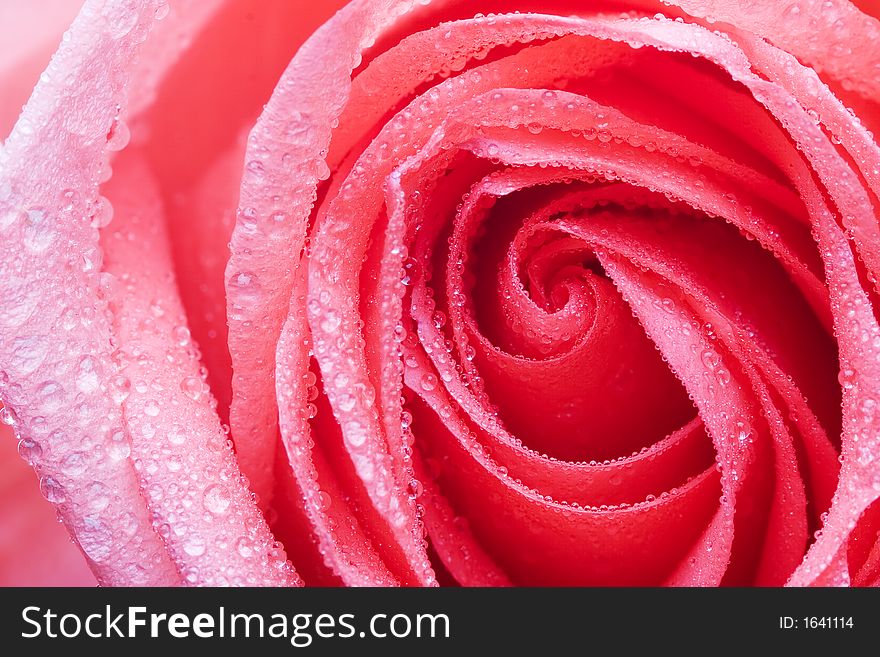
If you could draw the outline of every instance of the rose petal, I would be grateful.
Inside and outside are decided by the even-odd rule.
[[[661,0],[666,4],[680,7],[693,16],[704,18],[709,22],[723,22],[753,32],[809,64],[819,72],[825,71],[867,96],[876,98],[880,92],[879,76],[880,66],[880,22],[862,13],[851,3],[844,0],[797,0],[787,3],[760,3],[744,7],[741,3],[729,0]],[[859,49],[857,57],[853,56],[853,43],[867,46]]]
[[[0,156],[0,214],[5,238],[22,246],[16,257],[3,260],[0,276],[5,327],[0,338],[0,366],[4,385],[3,396],[17,417],[16,431],[40,444],[44,457],[37,466],[46,496],[56,503],[61,517],[87,557],[101,584],[173,584],[179,576],[151,522],[125,447],[128,439],[122,424],[121,410],[105,383],[113,378],[112,333],[100,293],[100,255],[97,230],[90,225],[93,215],[101,215],[96,189],[107,147],[107,136],[124,100],[133,60],[154,19],[155,2],[114,3],[87,2],[34,92]]]
[[[187,583],[203,585],[293,585],[302,584],[269,531],[239,471],[217,414],[204,373],[200,373],[199,355],[188,328],[173,276],[162,207],[157,185],[141,154],[132,151],[115,160],[116,174],[104,190],[114,204],[116,219],[102,237],[106,255],[105,276],[113,277],[108,298],[113,314],[120,375],[128,378],[130,391],[123,404],[126,425],[131,438],[131,456],[146,495],[153,523]]]
[[[293,277],[287,274],[292,255],[300,254],[318,180],[326,177],[324,156],[330,137],[330,123],[340,112],[350,85],[350,73],[357,65],[360,51],[390,22],[385,5],[413,6],[415,2],[385,2],[381,3],[382,8],[350,4],[311,37],[292,60],[251,133],[240,194],[239,220],[233,233],[226,282],[229,310],[229,346],[234,368],[233,399],[230,418],[242,467],[260,498],[268,499],[277,411],[274,399],[274,352],[291,293]],[[259,230],[255,232],[251,214],[264,222],[280,211],[285,214],[270,248]]]

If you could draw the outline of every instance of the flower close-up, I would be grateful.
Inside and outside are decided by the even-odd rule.
[[[0,585],[207,586],[870,586],[880,584],[880,120],[880,5],[874,0],[302,0],[0,0],[0,420]]]

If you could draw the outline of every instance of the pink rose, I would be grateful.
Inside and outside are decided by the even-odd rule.
[[[565,1],[361,0],[345,3],[87,0],[0,150],[0,228],[8,253],[0,268],[0,398],[22,455],[37,471],[41,487],[101,584],[588,585],[871,585],[880,579],[880,330],[876,317],[880,255],[880,151],[871,131],[880,126],[880,27],[873,4],[833,0],[780,3],[697,0]],[[26,90],[53,32],[49,23],[4,59],[2,121]],[[41,20],[17,18],[24,34]]]

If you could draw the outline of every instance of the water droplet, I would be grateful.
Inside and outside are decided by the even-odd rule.
[[[259,217],[255,208],[251,207],[245,207],[247,208],[240,209],[237,215],[237,226],[250,233],[256,233],[258,226],[258,221]]]
[[[710,349],[704,349],[701,354],[701,360],[708,370],[713,371],[719,367],[721,363],[720,356],[714,351]]]
[[[115,460],[122,460],[129,457],[131,450],[130,444],[127,435],[121,430],[113,433],[110,440],[107,445],[107,452],[109,457]]]
[[[93,561],[100,563],[109,559],[112,554],[112,531],[107,523],[94,516],[87,516],[81,526],[76,527],[74,531],[77,542],[84,553]]]
[[[874,461],[876,457],[872,448],[868,446],[860,446],[857,459],[858,464],[863,467],[867,467]]]
[[[839,373],[838,380],[843,389],[848,390],[854,387],[855,372],[851,369],[842,369]]]
[[[46,500],[54,504],[60,504],[66,502],[66,495],[63,488],[56,479],[50,476],[40,478],[40,492]]]
[[[86,356],[80,360],[77,366],[75,377],[77,389],[81,392],[88,394],[97,390],[100,384],[100,379],[96,361],[91,356]]]
[[[111,493],[109,487],[98,481],[94,481],[86,487],[86,492],[88,500],[86,507],[89,513],[99,513],[103,511],[109,506]]]
[[[183,445],[186,441],[186,435],[180,426],[176,425],[168,432],[167,436],[168,442],[174,445]]]
[[[107,147],[109,151],[121,151],[127,146],[130,140],[130,131],[126,123],[117,117],[114,121],[107,135]]]
[[[184,326],[177,326],[172,331],[174,340],[179,346],[184,347],[189,346],[191,339],[191,334],[189,329]]]
[[[210,512],[216,515],[224,514],[230,506],[230,499],[225,489],[221,486],[216,484],[205,488],[203,500],[205,508]]]
[[[86,455],[81,452],[74,452],[65,457],[61,462],[60,466],[61,472],[69,476],[77,476],[81,474],[86,470],[87,464]]]
[[[366,442],[367,436],[367,432],[359,421],[350,421],[345,425],[345,429],[344,433],[346,441],[355,448],[360,447]]]
[[[185,539],[183,546],[184,551],[189,555],[195,557],[203,555],[206,550],[206,542],[201,536],[195,535],[190,535]]]
[[[417,279],[420,271],[418,263],[414,258],[407,258],[403,263],[403,272],[402,283],[405,285],[411,285],[413,281]]]
[[[120,39],[129,33],[138,24],[139,14],[137,9],[130,4],[124,2],[117,5],[108,5],[109,19],[107,26],[108,31],[112,39]]]
[[[14,412],[11,408],[5,406],[0,409],[0,422],[7,425],[12,426],[16,425],[17,420],[16,416]]]
[[[251,303],[255,302],[260,296],[261,292],[261,288],[258,277],[254,273],[247,271],[242,271],[235,274],[229,279],[228,284],[230,292],[234,295],[233,302],[238,303],[240,302]]]
[[[335,332],[341,324],[341,319],[334,311],[328,311],[325,315],[320,324],[321,330],[330,333]]]
[[[98,173],[97,180],[101,184],[105,183],[111,179],[113,174],[113,170],[108,158],[105,157],[101,163]]]
[[[244,537],[240,537],[236,542],[236,548],[239,554],[243,558],[252,558],[254,551],[251,542],[248,538]]]
[[[116,404],[120,404],[127,399],[131,391],[131,383],[127,376],[122,375],[118,375],[113,378],[111,385],[111,396]]]
[[[437,384],[437,378],[434,374],[430,373],[426,373],[421,379],[420,383],[422,390],[428,392],[432,391],[436,388]]]
[[[203,382],[199,376],[189,376],[182,380],[180,387],[182,391],[189,397],[194,400],[198,400],[201,396],[203,391]]]
[[[329,179],[331,173],[330,169],[325,160],[319,158],[315,163],[316,177],[317,175],[318,180],[323,181]]]
[[[347,393],[343,393],[339,395],[337,404],[340,409],[344,412],[349,412],[354,408],[356,404],[356,400],[354,396]]]
[[[31,208],[26,211],[25,224],[23,242],[25,247],[31,252],[36,254],[43,253],[54,242],[56,235],[55,231],[52,226],[46,211],[41,208]]]
[[[147,416],[152,417],[158,416],[160,412],[160,408],[157,402],[153,400],[150,400],[145,403],[144,408],[144,412]]]
[[[19,455],[23,459],[30,465],[37,463],[42,455],[42,449],[39,444],[32,440],[27,439],[23,439],[18,442],[17,449]]]

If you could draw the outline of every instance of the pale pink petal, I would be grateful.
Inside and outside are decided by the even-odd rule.
[[[412,6],[417,3],[386,1],[373,8],[354,2],[312,36],[293,58],[251,133],[240,192],[239,217],[232,239],[232,255],[227,267],[229,346],[234,368],[233,403],[230,416],[241,466],[258,494],[267,502],[271,488],[271,469],[277,425],[277,408],[274,399],[274,350],[288,307],[293,277],[289,271],[303,247],[306,228],[319,181],[328,176],[324,159],[330,139],[331,121],[339,115],[347,97],[351,71],[359,64],[360,51],[391,21],[386,5]],[[275,233],[271,246],[264,238],[264,225]],[[326,57],[330,51],[339,56]]]
[[[107,206],[97,198],[97,185],[105,162],[109,134],[125,101],[125,89],[139,47],[154,21],[155,1],[113,3],[87,2],[49,66],[0,155],[0,227],[7,242],[19,245],[14,257],[4,259],[0,267],[0,295],[3,299],[0,357],[2,397],[16,416],[16,431],[39,444],[43,455],[35,465],[44,491],[88,558],[98,580],[104,584],[176,584],[179,574],[153,527],[133,468],[119,400],[114,395],[113,337],[103,290],[97,227]]]
[[[133,150],[116,159],[116,173],[104,190],[114,208],[115,220],[102,234],[106,295],[114,318],[113,327],[118,346],[116,357],[120,375],[128,380],[129,393],[123,403],[125,423],[131,439],[131,457],[147,499],[153,525],[188,584],[270,586],[302,584],[279,545],[275,542],[236,464],[226,433],[221,427],[196,346],[192,340],[173,277],[161,202],[154,179],[141,154]]]
[[[753,32],[794,55],[820,72],[826,72],[841,82],[867,96],[876,98],[880,92],[880,21],[859,11],[857,7],[847,0],[792,0],[788,2],[765,2],[746,5],[738,0],[661,0],[665,4],[679,7],[693,16],[705,19],[708,23],[723,22]],[[854,50],[853,44],[860,44],[858,51]]]

